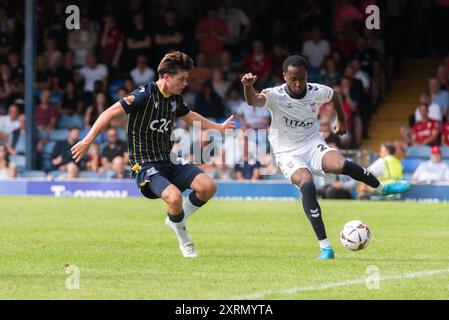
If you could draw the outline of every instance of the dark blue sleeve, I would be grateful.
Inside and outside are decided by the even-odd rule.
[[[148,98],[150,93],[148,93],[148,87],[142,86],[130,93],[119,101],[126,113],[130,113],[135,112],[141,108],[145,107],[146,103],[148,102]]]
[[[189,107],[187,106],[183,100],[182,96],[181,96],[178,103],[178,107],[176,111],[176,117],[182,117],[188,114],[190,111]]]

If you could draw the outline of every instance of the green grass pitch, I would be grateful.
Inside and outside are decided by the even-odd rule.
[[[160,200],[132,199],[71,199],[12,197],[1,197],[0,205],[0,299],[7,299],[267,299],[449,299],[449,205],[428,203],[321,201],[328,236],[335,250],[335,261],[317,261],[318,247],[312,231],[299,202],[263,202],[214,200],[188,220],[188,227],[201,257],[187,260],[180,255],[175,236],[164,224],[165,206]],[[338,234],[345,222],[359,218],[369,225],[374,235],[367,249],[352,253],[340,244]],[[66,289],[67,275],[63,269],[66,264],[77,266],[80,270],[78,291]],[[364,281],[373,268],[378,271],[381,280],[377,289],[369,289]]]

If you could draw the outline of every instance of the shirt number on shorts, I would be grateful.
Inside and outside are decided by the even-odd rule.
[[[321,151],[319,152],[324,152],[327,148],[325,145],[321,144],[319,144],[318,146],[317,144],[317,148]]]

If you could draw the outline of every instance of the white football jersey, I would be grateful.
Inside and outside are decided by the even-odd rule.
[[[269,135],[269,140],[275,154],[279,153],[292,151],[299,148],[315,137],[320,137],[319,129],[318,116],[321,106],[332,99],[333,91],[330,87],[321,84],[311,83],[307,83],[307,94],[301,99],[295,99],[289,96],[286,90],[285,82],[283,85],[272,88],[266,89],[262,91],[266,98],[266,105],[271,114],[271,123]]]

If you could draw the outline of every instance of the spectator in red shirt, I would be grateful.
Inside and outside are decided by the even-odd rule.
[[[346,25],[352,21],[356,20],[357,21],[361,21],[364,17],[364,15],[358,8],[348,1],[343,0],[336,2],[333,12],[333,22],[332,24],[333,34],[336,34],[339,30],[343,29]]]
[[[35,116],[36,126],[38,130],[49,131],[54,130],[57,120],[57,115],[55,110],[53,106],[51,105],[50,100],[51,94],[50,90],[46,90],[41,91],[40,99],[40,103],[36,109]]]
[[[122,29],[116,25],[115,19],[112,13],[107,13],[104,17],[104,25],[102,34],[101,39],[101,57],[104,63],[114,68],[118,68],[119,61],[123,48],[125,38]]]
[[[419,111],[422,117],[422,121],[417,122],[413,127],[412,132],[412,145],[429,145],[433,146],[438,144],[438,128],[439,130],[438,122],[429,118],[428,115],[428,105],[422,102],[419,107]]]
[[[208,15],[199,21],[196,28],[195,35],[200,44],[199,47],[199,51],[203,52],[207,55],[208,59],[212,64],[217,63],[220,55],[224,48],[224,44],[228,37],[228,28],[226,22],[218,17],[218,9],[216,5],[210,5],[208,11]]]
[[[272,66],[270,57],[267,53],[266,55],[264,45],[261,40],[256,40],[252,42],[253,51],[247,54],[242,62],[243,66],[247,68],[248,72],[252,73],[258,77],[258,81],[264,81],[268,80],[272,70]]]
[[[442,146],[447,147],[449,147],[449,121],[445,122],[444,122],[442,126],[442,132],[441,142]]]

